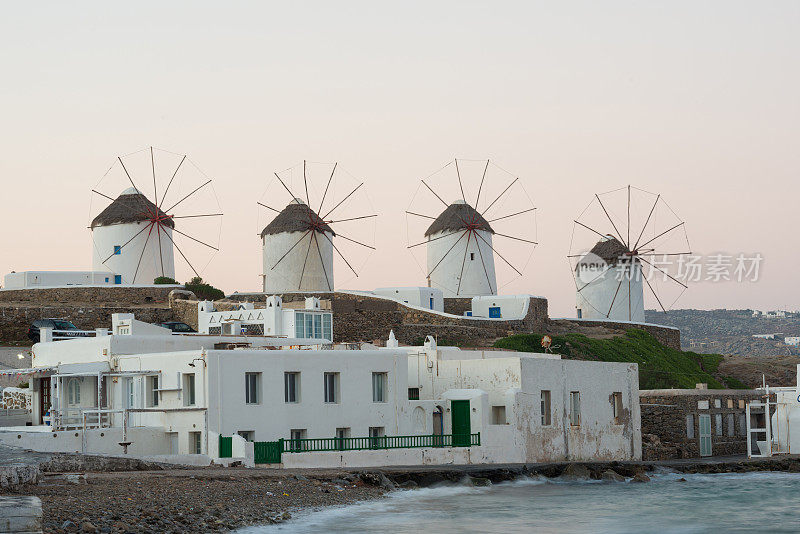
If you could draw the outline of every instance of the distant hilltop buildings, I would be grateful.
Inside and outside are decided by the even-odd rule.
[[[785,318],[790,317],[796,314],[798,312],[791,312],[782,310],[772,311],[767,311],[753,310],[752,315],[753,318]]]

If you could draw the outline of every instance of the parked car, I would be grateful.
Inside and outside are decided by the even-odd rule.
[[[51,328],[58,332],[54,335],[58,337],[84,337],[88,334],[78,329],[72,322],[64,319],[49,318],[36,320],[30,325],[28,333],[28,338],[35,343],[40,341],[40,328]]]
[[[166,328],[170,329],[173,333],[196,333],[197,331],[190,326],[185,323],[176,321],[172,321],[166,322],[159,323],[156,325]]]

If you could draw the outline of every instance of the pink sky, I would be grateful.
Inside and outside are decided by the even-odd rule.
[[[758,283],[694,283],[676,307],[799,308],[800,288],[795,276],[798,260],[800,95],[800,3],[713,2],[491,3],[394,4],[323,2],[303,5],[161,3],[7,6],[0,21],[0,101],[4,102],[0,138],[0,181],[5,198],[0,235],[0,270],[90,269],[89,191],[117,156],[151,145],[187,154],[213,179],[224,213],[222,251],[202,274],[225,291],[258,289],[261,270],[256,201],[266,189],[271,173],[304,160],[336,162],[367,183],[372,204],[379,209],[377,248],[351,289],[424,284],[424,275],[406,250],[405,214],[419,180],[455,157],[491,160],[520,176],[538,208],[539,246],[524,276],[505,287],[505,292],[526,292],[547,296],[554,316],[574,313],[574,287],[567,259],[572,222],[594,194],[629,184],[662,194],[685,221],[694,253],[760,253],[764,258]],[[179,278],[188,278],[187,268],[179,266]]]

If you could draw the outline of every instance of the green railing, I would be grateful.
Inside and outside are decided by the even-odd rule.
[[[386,449],[419,448],[454,447],[461,447],[480,446],[480,433],[460,435],[456,434],[430,435],[396,436],[334,438],[283,439],[283,452],[291,453],[302,452],[315,452]]]

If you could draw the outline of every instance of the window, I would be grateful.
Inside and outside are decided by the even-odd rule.
[[[385,440],[382,439],[385,434],[385,427],[369,427],[370,448],[378,448],[383,446]]]
[[[580,426],[580,392],[574,391],[570,393],[570,414],[569,412],[570,425],[575,426]]]
[[[386,393],[388,378],[387,373],[381,372],[372,372],[372,384],[373,402],[382,403],[386,402]]]
[[[489,307],[489,318],[501,318],[501,308],[499,307]]]
[[[76,378],[69,379],[67,390],[68,394],[68,405],[80,405],[81,400],[80,396],[81,390],[81,386],[80,379]]]
[[[716,414],[715,415],[715,435],[719,436],[723,436],[722,429],[722,414],[718,413]]]
[[[304,313],[297,312],[295,316],[295,338],[301,338],[305,337],[304,322]]]
[[[123,383],[124,393],[124,407],[129,409],[135,407],[135,394],[134,379],[129,377],[125,379]]]
[[[314,328],[313,337],[318,339],[323,337],[322,332],[322,316],[319,314],[313,314],[313,320]]]
[[[735,423],[734,414],[730,413],[732,414],[727,414],[727,436],[731,437],[735,436]]]
[[[121,275],[114,275],[114,284],[118,285],[122,283],[122,279]]]
[[[251,430],[247,430],[245,431],[237,431],[238,435],[244,439],[249,442],[254,442],[255,432]]]
[[[612,410],[613,422],[618,425],[621,424],[622,411],[623,407],[622,402],[622,392],[613,392],[611,400],[612,406]]]
[[[470,260],[474,262],[475,256],[474,252],[470,252]]]
[[[413,388],[408,388],[408,400],[419,400],[420,398],[420,389],[415,387]]]
[[[183,374],[183,398],[185,406],[193,406],[196,404],[195,389],[195,376],[192,372],[192,374]]]
[[[721,406],[721,401],[720,399],[716,399],[715,398],[714,403],[715,408],[720,408]]]
[[[492,424],[497,425],[503,425],[507,424],[506,417],[506,406],[492,406]]]
[[[339,373],[333,372],[326,372],[324,375],[324,403],[339,403]]]
[[[307,433],[306,429],[290,429],[291,444],[290,446],[292,451],[301,451],[306,450],[307,447],[305,442],[298,440],[302,440],[306,439]]]
[[[113,254],[116,255],[120,255],[121,253],[121,248],[123,248],[119,245],[114,245],[113,250],[114,251]]]
[[[727,399],[727,408],[730,409],[734,408],[734,403],[733,399]]]
[[[336,445],[339,450],[345,450],[346,441],[345,440],[351,436],[350,428],[336,428]]]
[[[694,414],[687,414],[686,417],[686,435],[688,439],[693,439],[695,436],[695,419]]]
[[[431,297],[429,299],[429,307],[430,309],[434,309],[434,299],[435,298]]]
[[[148,406],[153,407],[157,407],[159,404],[159,376],[157,375],[147,377],[148,401]]]
[[[745,409],[745,400],[740,400],[739,399],[738,404],[739,409]]]
[[[739,435],[743,437],[747,436],[747,426],[746,413],[741,413],[739,416]],[[744,401],[739,401],[742,402]]]
[[[190,454],[202,454],[202,447],[201,432],[189,432],[189,448]]]
[[[299,403],[300,394],[300,372],[287,372],[284,374],[285,390],[285,403]]]
[[[245,400],[246,404],[258,404],[260,401],[260,391],[261,373],[253,372],[245,373]]]
[[[551,392],[548,390],[541,390],[541,422],[542,426],[547,426],[551,425]]]
[[[322,314],[323,322],[323,338],[324,338],[332,342],[333,341],[332,336],[332,315],[328,313],[324,313],[326,314]]]

